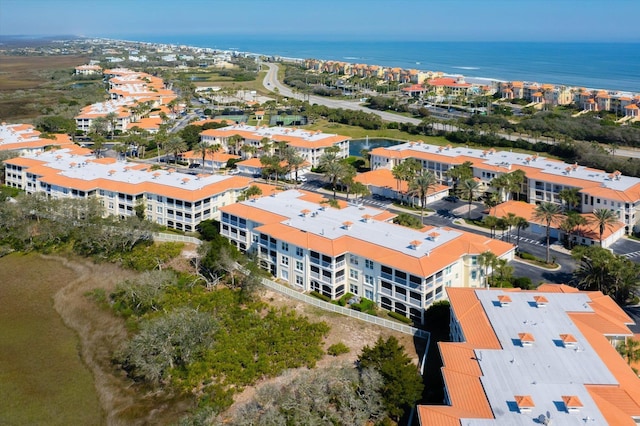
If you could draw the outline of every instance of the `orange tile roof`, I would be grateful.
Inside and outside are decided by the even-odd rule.
[[[473,290],[451,287],[446,289],[451,306],[457,320],[463,327],[463,331],[466,343],[475,348],[480,349],[501,349],[501,346],[479,300],[475,295]]]

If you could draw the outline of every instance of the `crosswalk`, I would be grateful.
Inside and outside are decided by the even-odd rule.
[[[527,238],[523,236],[518,237],[515,233],[510,235],[510,240],[511,242],[515,242],[517,240],[530,244],[540,246],[546,246],[546,243],[539,240],[531,239],[532,238]],[[503,240],[507,240],[507,236],[505,233]]]
[[[429,216],[432,217],[436,217],[447,220],[452,222],[458,218],[457,216],[450,214],[446,214],[436,213],[432,215]]]
[[[636,252],[626,253],[621,256],[624,256],[628,258],[634,258],[640,256],[640,251],[634,251]]]

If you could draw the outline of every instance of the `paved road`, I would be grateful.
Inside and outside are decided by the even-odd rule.
[[[368,108],[356,101],[346,100],[339,100],[313,95],[309,95],[309,103],[314,104],[323,105],[332,108],[341,108],[351,110],[357,110],[375,114],[387,121],[403,123],[410,123],[416,125],[420,124],[421,120],[416,118],[399,115],[384,111],[380,111]],[[263,63],[268,69],[263,81],[264,88],[271,91],[277,87],[280,94],[287,97],[295,98],[296,94],[290,88],[283,84],[277,79],[278,65],[273,63]],[[498,135],[509,140],[514,140],[522,139],[532,143],[541,142],[549,144],[555,144],[554,140],[547,138],[533,138],[532,136],[501,133]],[[622,148],[615,151],[616,156],[636,158],[640,158],[640,150],[636,150],[628,148]],[[434,123],[433,126],[435,130],[445,130],[445,125],[441,123]],[[455,125],[447,124],[447,130],[452,131],[458,130]]]

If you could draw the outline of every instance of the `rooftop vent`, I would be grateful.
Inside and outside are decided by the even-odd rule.
[[[560,338],[565,348],[572,348],[576,347],[577,343],[577,339],[571,334],[560,334]]]
[[[534,296],[534,300],[538,308],[539,307],[546,307],[549,302],[547,298],[544,296]]]
[[[414,240],[409,243],[411,249],[416,250],[421,246],[422,242],[418,240]]]
[[[523,347],[524,346],[532,346],[532,345],[535,340],[534,336],[532,334],[528,333],[519,333],[518,336]]]
[[[563,401],[567,412],[572,413],[578,412],[583,405],[583,404],[579,398],[575,395],[565,395],[561,397]]]
[[[342,223],[344,229],[349,230],[350,230],[354,222],[346,221]]]
[[[152,174],[153,178],[153,179],[157,179],[161,174],[160,172],[156,172]]]
[[[436,232],[432,232],[428,234],[428,239],[432,241],[437,241],[440,235],[440,234]]]
[[[372,220],[372,216],[368,214],[366,214],[362,216],[362,220],[367,223],[370,223]]]
[[[308,209],[303,209],[302,211],[301,209],[301,213],[304,217],[308,216],[308,215],[311,211]]]
[[[509,305],[512,301],[512,299],[507,295],[499,295],[498,298],[498,302],[499,302],[501,306],[509,306]]]
[[[520,412],[530,412],[532,408],[536,407],[530,395],[515,395],[514,398]]]

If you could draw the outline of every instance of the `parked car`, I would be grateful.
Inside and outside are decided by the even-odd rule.
[[[443,200],[450,202],[455,202],[459,201],[459,198],[457,196],[453,196],[451,195],[443,198],[445,199]]]
[[[298,176],[297,181],[300,182],[307,182],[307,178],[304,176]]]
[[[197,163],[191,163],[189,166],[190,169],[195,168],[200,168],[201,166],[201,164]]]

